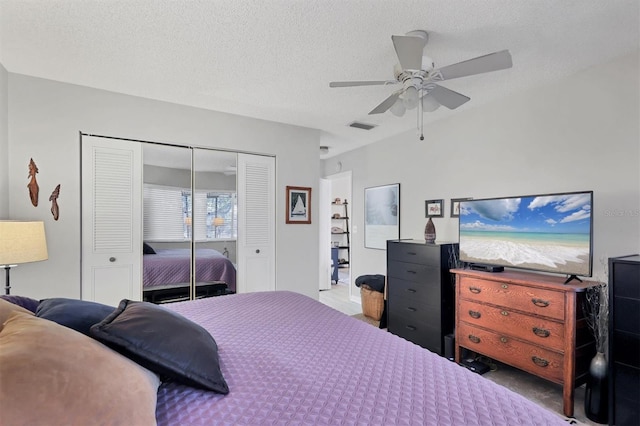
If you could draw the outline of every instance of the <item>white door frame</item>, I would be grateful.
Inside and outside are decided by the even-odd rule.
[[[81,299],[117,306],[121,299],[142,300],[142,171],[142,154],[141,143],[105,137],[98,137],[81,134],[80,142],[81,160],[81,263],[82,267],[81,292]],[[99,194],[94,190],[101,187]]]
[[[237,293],[276,290],[275,194],[275,157],[238,153],[237,164],[238,221],[237,252],[237,258],[238,268],[236,280]]]

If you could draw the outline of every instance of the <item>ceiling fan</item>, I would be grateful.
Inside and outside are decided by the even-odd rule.
[[[379,85],[398,85],[402,86],[372,110],[368,114],[379,114],[390,110],[395,116],[403,116],[406,110],[418,107],[418,118],[421,135],[419,139],[424,140],[422,132],[423,123],[422,118],[422,111],[433,112],[441,105],[453,110],[470,100],[470,98],[438,84],[439,82],[477,74],[505,69],[512,67],[512,59],[508,50],[503,50],[440,68],[436,68],[431,58],[422,55],[428,40],[428,33],[423,30],[414,30],[403,36],[393,35],[392,39],[399,62],[394,68],[394,80],[364,81],[346,81],[330,82],[329,87],[345,87]]]

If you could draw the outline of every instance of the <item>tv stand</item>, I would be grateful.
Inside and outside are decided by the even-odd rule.
[[[580,282],[582,282],[582,280],[576,275],[570,275],[564,282],[564,284],[566,284],[570,283],[574,279]]]
[[[586,329],[583,308],[586,289],[599,284],[595,282],[574,283],[563,285],[563,277],[516,271],[506,271],[498,275],[480,271],[453,269],[452,273],[456,274],[455,341],[455,360],[462,363],[461,348],[476,352],[563,386],[563,413],[571,418],[574,412],[574,389],[586,381],[588,373],[589,363],[595,352],[594,338]]]

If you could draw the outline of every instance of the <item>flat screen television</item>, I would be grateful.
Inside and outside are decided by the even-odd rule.
[[[568,281],[581,276],[590,277],[592,273],[593,206],[593,191],[493,198],[460,201],[459,240],[460,260],[470,264],[488,265],[517,268],[568,275]]]

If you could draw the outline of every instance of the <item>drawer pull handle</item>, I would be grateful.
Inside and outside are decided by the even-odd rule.
[[[481,317],[481,313],[476,311],[470,310],[468,312],[471,317],[475,319],[479,319]]]
[[[532,356],[532,361],[537,365],[541,367],[546,367],[549,365],[549,361],[546,360],[546,359],[535,356]]]
[[[407,307],[407,311],[408,310],[412,312],[416,312],[416,308],[411,307]]]
[[[506,316],[510,315],[509,314],[509,312],[503,310],[502,312],[501,310],[501,315]]]
[[[533,304],[539,307],[547,307],[549,306],[549,302],[541,299],[533,298],[532,301]]]
[[[481,292],[481,289],[477,287],[469,287],[469,290],[471,293],[478,294]]]
[[[471,335],[471,333],[468,337],[471,342],[476,343],[480,343],[480,338],[474,335]]]
[[[503,284],[500,286],[504,289],[507,289],[508,287],[508,285],[507,284]]]
[[[414,331],[416,330],[416,327],[409,325],[408,325],[405,327],[409,330]]]
[[[502,343],[507,343],[508,339],[505,337],[501,337],[500,340]]]
[[[536,327],[533,328],[533,333],[540,337],[546,338],[550,336],[550,331],[548,330]]]
[[[408,288],[407,291],[411,293],[416,293],[416,290],[411,288]]]
[[[414,256],[418,254],[415,252],[407,252],[408,255],[413,255]]]
[[[411,274],[415,274],[417,273],[416,271],[408,270],[407,269],[407,273]]]

